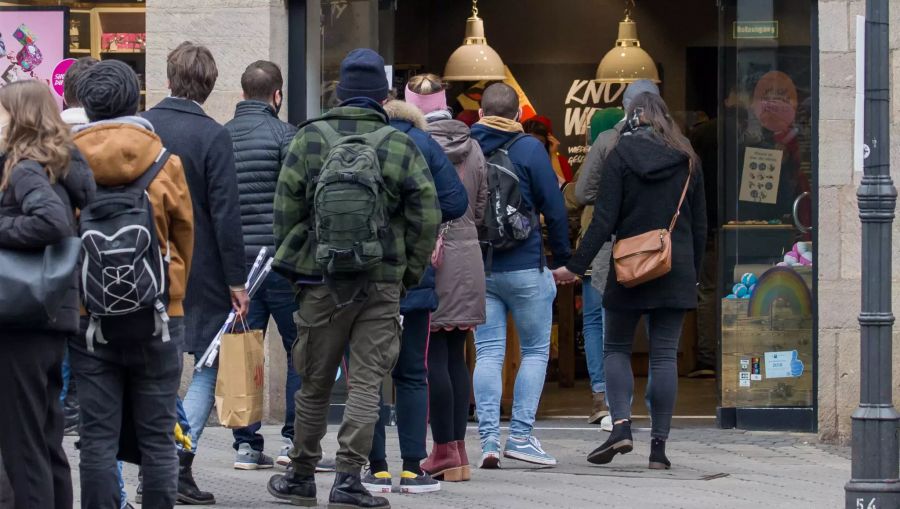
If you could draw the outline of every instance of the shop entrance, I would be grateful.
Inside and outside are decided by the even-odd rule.
[[[619,107],[625,84],[596,82],[598,62],[615,44],[617,29],[626,8],[637,25],[639,41],[655,64],[663,97],[702,159],[706,184],[710,233],[700,309],[687,316],[679,351],[679,395],[675,414],[695,422],[752,428],[808,429],[814,422],[814,343],[815,273],[812,264],[815,231],[812,150],[813,131],[811,53],[814,3],[782,0],[684,0],[675,9],[669,0],[582,0],[562,3],[537,0],[482,0],[478,5],[488,44],[498,52],[507,70],[506,82],[519,90],[524,111],[550,119],[562,161],[577,172],[590,145],[590,121],[596,110]],[[356,46],[376,48],[389,64],[394,87],[401,92],[408,78],[422,72],[442,73],[451,54],[460,44],[472,4],[466,0],[398,1],[307,0],[307,12],[321,12],[321,31],[307,25],[307,70],[307,114],[336,106],[334,90],[342,57]],[[582,329],[580,288],[560,288],[556,309],[552,353],[540,410],[542,416],[586,419],[592,404]],[[642,396],[647,382],[647,342],[639,325],[632,367],[637,376],[634,414],[647,415]],[[475,110],[485,82],[453,82],[448,93],[456,113]],[[504,388],[511,398],[516,362],[515,333],[510,335]],[[709,368],[710,378],[687,378],[699,368]],[[577,219],[573,217],[573,240],[577,235]],[[779,263],[788,265],[767,275]]]

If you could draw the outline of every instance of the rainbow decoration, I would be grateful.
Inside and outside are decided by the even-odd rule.
[[[786,302],[798,316],[808,317],[813,315],[812,298],[811,293],[805,282],[798,273],[787,267],[774,267],[766,272],[761,276],[751,297],[748,309],[748,316],[756,317],[769,315],[772,307],[776,301]]]

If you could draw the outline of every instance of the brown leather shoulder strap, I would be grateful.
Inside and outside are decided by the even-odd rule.
[[[694,169],[694,163],[693,158],[689,158],[689,174],[685,184],[675,213],[671,221],[668,231],[670,233],[672,232],[675,226],[680,215],[680,210],[682,206],[686,196]]]

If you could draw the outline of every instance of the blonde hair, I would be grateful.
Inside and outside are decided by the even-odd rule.
[[[7,157],[0,183],[0,191],[8,188],[11,173],[14,167],[23,160],[32,160],[43,166],[51,183],[55,183],[66,175],[74,146],[69,126],[62,121],[57,105],[46,84],[35,80],[25,80],[12,83],[0,89],[0,104],[10,115],[10,123],[4,130],[6,134],[3,144]]]
[[[441,77],[434,74],[421,74],[412,77],[407,84],[408,88],[413,92],[419,95],[429,95],[441,92],[447,89]]]

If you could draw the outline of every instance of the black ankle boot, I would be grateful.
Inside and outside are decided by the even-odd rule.
[[[350,474],[338,471],[335,475],[335,481],[330,493],[328,509],[353,509],[357,508],[378,509],[389,509],[390,505],[387,499],[380,497],[375,497],[370,494],[361,483],[359,475]]]
[[[267,487],[269,493],[276,498],[289,501],[294,505],[308,507],[313,507],[317,506],[316,490],[316,483],[313,475],[302,476],[295,474],[293,470],[289,469],[287,473],[283,475],[275,475],[270,478]]]
[[[613,429],[609,437],[603,444],[588,455],[587,461],[593,464],[609,464],[616,454],[625,454],[633,450],[633,442],[631,430],[631,421],[627,420],[618,424],[614,424]]]
[[[216,502],[214,495],[208,492],[201,491],[194,480],[192,473],[192,465],[194,458],[194,454],[180,450],[178,451],[179,461],[178,490],[177,500],[179,504],[188,505],[214,505]]]
[[[668,470],[672,466],[666,455],[665,450],[666,442],[667,441],[655,438],[651,442],[651,451],[649,459],[649,469]]]

